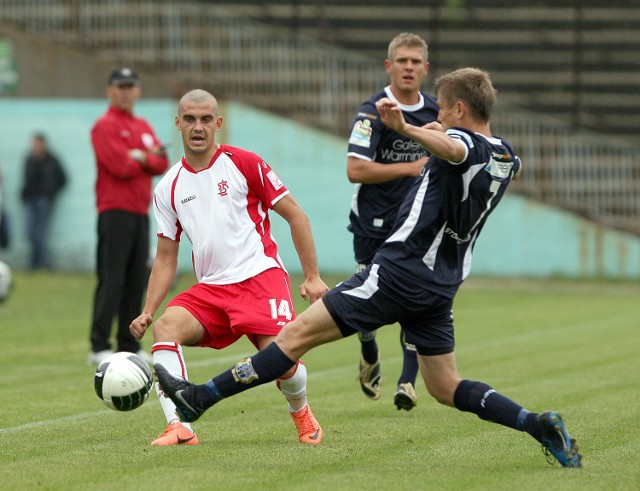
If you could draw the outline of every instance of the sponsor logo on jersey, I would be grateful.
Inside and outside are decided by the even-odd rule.
[[[463,244],[470,241],[472,236],[468,235],[464,238],[461,238],[456,231],[448,227],[445,229],[445,233],[448,235],[459,245]]]
[[[268,179],[276,190],[279,190],[284,186],[282,182],[278,177],[273,170],[270,170],[267,174]]]
[[[196,195],[191,195],[181,200],[181,203],[184,204],[192,200],[196,199]]]
[[[367,148],[369,148],[371,143],[372,130],[371,125],[371,121],[367,119],[356,121],[353,127],[351,135],[349,139],[349,144],[351,144]]]
[[[236,363],[232,369],[232,374],[236,382],[240,382],[245,384],[249,384],[259,378],[253,367],[251,361],[250,357],[241,360]]]
[[[380,157],[382,162],[413,162],[427,155],[426,149],[418,143],[408,139],[397,139],[391,142],[391,148],[384,148],[380,150]]]

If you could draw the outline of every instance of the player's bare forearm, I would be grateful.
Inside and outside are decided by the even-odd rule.
[[[314,302],[328,291],[328,286],[320,279],[317,256],[313,237],[310,222],[305,212],[300,207],[291,195],[287,195],[275,204],[273,210],[285,219],[289,225],[293,242],[301,264],[305,280],[300,289],[301,296],[307,300]]]
[[[141,339],[153,321],[153,317],[162,302],[170,290],[174,282],[177,269],[178,243],[165,237],[158,237],[158,247],[149,280],[145,302],[141,314],[130,324],[130,331],[137,339]]]
[[[377,184],[394,180],[406,177],[417,177],[426,163],[427,157],[421,158],[413,162],[383,163],[373,161],[369,161],[355,157],[349,156],[347,163],[347,174],[349,181],[353,183],[372,184]]]
[[[460,162],[466,156],[466,151],[463,144],[455,140],[442,131],[441,124],[423,127],[414,126],[406,123],[401,110],[396,103],[387,98],[382,98],[376,105],[382,121],[387,126],[421,144],[432,154],[444,160],[455,162]]]
[[[290,223],[292,239],[298,255],[305,279],[304,282],[300,287],[300,293],[302,297],[312,303],[323,296],[329,288],[320,277],[317,255],[311,229],[310,223],[306,215],[304,214],[295,219]]]

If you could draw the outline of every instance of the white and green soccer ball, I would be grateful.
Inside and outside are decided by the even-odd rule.
[[[107,357],[97,368],[94,377],[94,384],[95,392],[103,403],[111,409],[118,411],[130,411],[139,407],[148,399],[153,383],[153,374],[148,364],[135,353],[125,352],[117,352]]]

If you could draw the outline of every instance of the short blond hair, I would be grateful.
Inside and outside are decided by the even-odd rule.
[[[425,40],[413,33],[403,32],[394,37],[389,44],[388,49],[388,59],[393,60],[399,47],[406,47],[410,48],[421,49],[423,52],[424,62],[428,61],[428,46]]]
[[[472,116],[477,120],[483,122],[487,122],[490,120],[497,97],[497,91],[493,86],[488,72],[475,68],[469,67],[459,69],[441,76],[434,82],[434,89],[438,97],[449,103],[453,103],[460,100],[465,102]]]

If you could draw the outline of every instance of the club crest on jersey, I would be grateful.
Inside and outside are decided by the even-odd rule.
[[[259,378],[252,365],[250,356],[241,360],[236,363],[232,369],[232,374],[236,382],[240,382],[245,384],[249,384]]]
[[[371,122],[369,119],[365,119],[356,121],[353,127],[351,135],[349,139],[349,144],[351,144],[367,148],[371,147],[370,146],[372,133]]]
[[[221,196],[227,196],[228,194],[229,186],[228,181],[224,180],[221,180],[217,185],[218,191],[218,195]]]
[[[282,188],[283,184],[273,170],[271,170],[267,173],[267,177],[275,189],[278,190]]]

